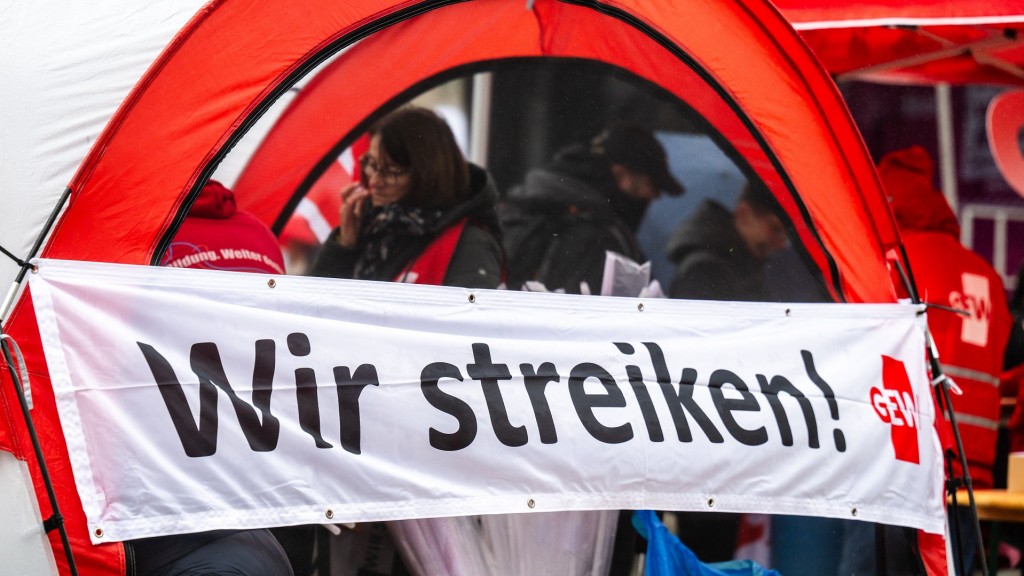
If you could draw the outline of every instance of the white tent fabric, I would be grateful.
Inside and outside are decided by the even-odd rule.
[[[106,0],[100,3],[80,3],[50,0],[39,2],[8,1],[0,4],[0,144],[0,245],[24,259],[41,229],[84,157],[124,98],[169,41],[202,6],[201,0]],[[0,292],[5,292],[18,273],[18,266],[7,257],[0,257]]]
[[[130,0],[106,0],[100,4],[59,1],[24,2],[0,1],[0,245],[24,259],[83,158],[123,99],[172,37],[201,6],[200,0],[153,0],[141,3]],[[54,559],[41,529],[38,506],[29,497],[33,489],[26,469],[10,456],[0,468],[0,491],[7,495],[8,505],[24,511],[4,514],[4,528],[0,533],[0,563],[19,574],[57,574]],[[19,272],[16,263],[0,255],[0,295],[6,292]]]

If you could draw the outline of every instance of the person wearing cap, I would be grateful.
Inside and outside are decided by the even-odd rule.
[[[170,267],[272,274],[284,274],[284,260],[276,238],[270,229],[253,215],[238,209],[233,192],[218,181],[210,180],[203,188],[163,256],[159,265]],[[229,574],[241,576],[291,576],[295,573],[286,552],[270,529],[222,529],[186,534],[176,534],[137,539],[124,542],[125,554],[133,562],[129,573],[138,576],[182,576],[194,574]]]
[[[718,202],[708,199],[698,206],[690,217],[683,221],[673,234],[667,245],[668,257],[678,265],[667,295],[673,298],[740,301],[771,301],[775,299],[768,287],[765,276],[764,264],[767,258],[785,248],[788,242],[786,230],[769,195],[748,184],[744,188],[733,212]]]
[[[203,188],[161,260],[160,266],[273,274],[285,274],[285,265],[280,245],[270,228],[248,212],[238,209],[233,192],[218,181],[210,180]]]
[[[681,195],[684,189],[670,172],[665,151],[649,130],[633,125],[620,123],[609,127],[588,142],[573,144],[559,151],[547,165],[529,172],[523,184],[510,190],[499,207],[507,260],[507,286],[517,290],[527,281],[541,282],[549,291],[563,290],[570,293],[600,293],[606,251],[616,252],[642,264],[646,259],[636,239],[636,232],[650,202],[662,194]]]

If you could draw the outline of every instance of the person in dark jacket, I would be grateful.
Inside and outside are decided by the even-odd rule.
[[[764,262],[769,255],[784,248],[788,241],[785,228],[767,195],[748,184],[741,194],[733,213],[714,200],[705,200],[677,228],[667,246],[668,257],[678,265],[667,295],[672,298],[736,301],[770,301],[771,293],[765,279]],[[678,514],[679,522],[678,535],[703,561],[718,562],[733,559],[743,514],[685,512]]]
[[[636,232],[650,202],[664,192],[673,195],[683,194],[683,188],[670,172],[664,150],[649,131],[633,125],[615,124],[587,143],[577,143],[559,151],[548,165],[528,173],[523,184],[511,190],[499,208],[508,262],[508,284],[510,289],[518,289],[527,281],[541,282],[548,290],[580,293],[583,281],[591,293],[600,293],[606,255],[606,251],[616,252],[641,263],[646,259],[636,239]]]
[[[371,139],[368,152],[360,158],[361,178],[343,190],[339,226],[321,248],[310,270],[310,275],[343,278],[448,285],[475,288],[495,288],[502,282],[503,256],[495,207],[499,195],[489,175],[482,169],[466,162],[448,125],[432,111],[417,107],[404,107],[387,115],[370,130]]]
[[[334,230],[317,255],[308,274],[314,276],[455,286],[470,288],[497,288],[502,282],[504,258],[500,242],[500,230],[495,210],[499,193],[486,171],[466,162],[447,123],[432,111],[417,107],[404,107],[383,117],[370,131],[370,149],[360,158],[360,181],[343,189],[339,217],[340,226]],[[450,522],[450,518],[396,521],[388,523],[385,549],[402,549],[406,557],[394,557],[390,574],[407,574],[407,567],[419,564],[409,534],[428,529],[423,527]],[[380,525],[363,529],[379,532]]]
[[[667,245],[669,258],[678,264],[668,295],[673,298],[738,301],[771,301],[772,297],[765,280],[764,263],[768,256],[785,248],[788,242],[786,230],[768,196],[748,184],[742,193],[733,213],[714,200],[705,200],[677,229]]]

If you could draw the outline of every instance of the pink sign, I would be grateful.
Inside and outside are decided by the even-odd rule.
[[[986,122],[989,144],[997,166],[1007,182],[1018,194],[1024,197],[1024,159],[1019,142],[1019,134],[1024,122],[1024,90],[1005,91],[993,99],[988,108]]]

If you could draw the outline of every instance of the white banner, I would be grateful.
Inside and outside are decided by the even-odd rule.
[[[96,542],[220,528],[582,509],[640,509],[738,511],[850,518],[902,525],[941,534],[944,515],[941,461],[924,361],[923,319],[911,305],[876,305],[724,303],[541,294],[42,260],[30,285],[52,382],[79,492]]]

